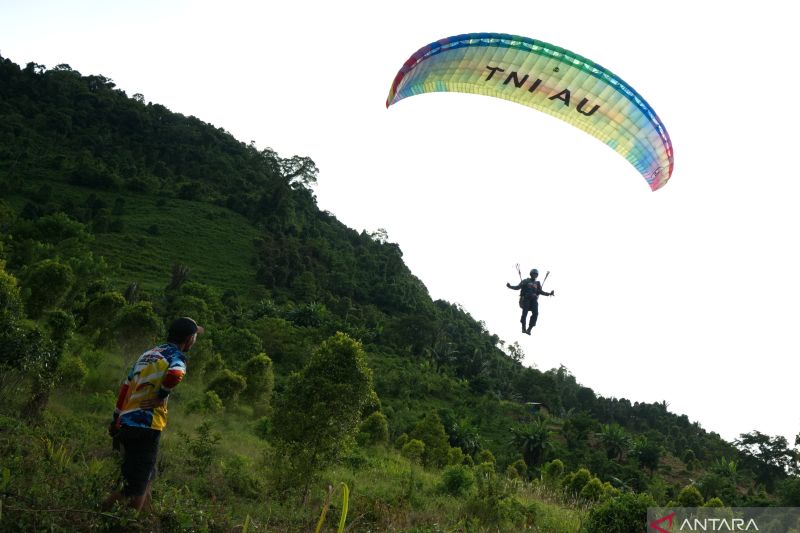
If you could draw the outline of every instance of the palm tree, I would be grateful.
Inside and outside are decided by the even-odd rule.
[[[711,465],[711,470],[715,473],[730,480],[735,482],[738,477],[738,463],[732,459],[729,461],[722,456]]]
[[[606,450],[607,455],[609,459],[614,459],[621,460],[623,453],[628,447],[629,443],[629,439],[623,428],[617,424],[604,424],[601,428],[599,436]]]
[[[518,429],[510,428],[513,435],[511,443],[515,446],[519,448],[523,455],[523,459],[529,467],[541,464],[546,452],[552,448],[552,443],[550,440],[551,432],[543,420],[538,419],[527,426]]]

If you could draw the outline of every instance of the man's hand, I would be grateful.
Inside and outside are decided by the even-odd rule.
[[[147,410],[156,408],[163,405],[166,401],[166,398],[160,398],[156,397],[158,398],[154,398],[142,401],[139,406],[141,409],[145,409]]]
[[[547,295],[550,296],[554,296],[554,290],[553,290]]]
[[[510,283],[507,282],[506,284],[507,288],[511,288],[512,287]]]

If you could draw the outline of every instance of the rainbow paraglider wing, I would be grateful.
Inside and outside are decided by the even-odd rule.
[[[644,99],[624,81],[606,69],[588,59],[559,47],[525,37],[492,33],[473,33],[446,38],[423,47],[409,58],[395,77],[386,103],[387,107],[407,97],[423,93],[447,91],[479,94],[497,97],[516,102],[555,116],[591,134],[612,148],[632,164],[645,178],[653,191],[663,186],[672,175],[674,161],[672,145],[666,129],[654,111]]]

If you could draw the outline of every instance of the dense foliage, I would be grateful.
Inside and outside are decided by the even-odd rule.
[[[437,523],[473,531],[490,526],[513,530],[532,524],[571,527],[585,519],[595,531],[623,530],[638,521],[647,502],[740,505],[797,504],[798,452],[785,439],[752,432],[730,444],[662,404],[600,397],[563,367],[546,371],[524,366],[521,347],[504,343],[460,306],[432,298],[403,262],[401,249],[381,231],[357,233],[317,207],[312,189],[319,172],[310,157],[286,157],[239,142],[222,129],[126,94],[103,76],[84,76],[63,64],[49,70],[32,62],[23,68],[0,57],[0,458],[0,524],[25,529],[110,527],[133,516],[96,511],[115,474],[114,459],[102,434],[123,369],[178,316],[192,315],[209,331],[192,350],[187,381],[176,392],[172,439],[165,439],[164,474],[149,529],[227,529],[252,515],[254,528],[305,529],[318,517],[300,510],[336,507],[319,495],[326,483],[348,480],[359,519],[379,529],[425,527]],[[79,505],[80,509],[44,516],[26,511]],[[180,511],[167,504],[176,498],[185,503]],[[54,471],[58,481],[43,490]]]

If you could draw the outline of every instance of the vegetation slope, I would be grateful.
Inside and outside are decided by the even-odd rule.
[[[0,505],[0,529],[53,530],[113,529],[123,525],[150,530],[222,530],[295,531],[348,529],[358,531],[643,531],[647,505],[800,505],[797,450],[783,439],[752,431],[731,444],[660,403],[652,404],[598,396],[563,367],[544,371],[523,365],[520,346],[506,344],[460,306],[432,298],[403,262],[401,249],[381,232],[356,232],[316,206],[313,190],[318,171],[310,157],[286,157],[239,142],[223,129],[122,92],[106,76],[84,76],[67,66],[18,65],[0,57]],[[100,506],[117,481],[119,459],[105,433],[119,381],[138,354],[163,336],[166,323],[183,314],[196,318],[208,331],[192,351],[187,379],[173,394],[150,512],[143,516]]]

